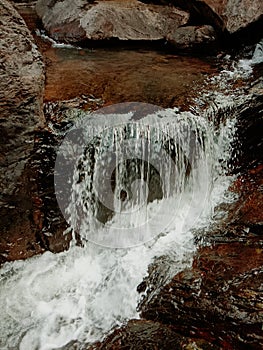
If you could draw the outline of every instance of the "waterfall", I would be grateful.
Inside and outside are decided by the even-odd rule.
[[[190,265],[195,248],[193,240],[193,230],[208,225],[215,205],[222,200],[224,191],[228,188],[230,179],[225,176],[224,169],[231,155],[231,143],[235,130],[235,121],[229,118],[216,127],[213,123],[203,116],[187,112],[181,113],[175,109],[158,110],[137,118],[134,110],[129,112],[84,114],[65,138],[59,150],[55,172],[56,189],[59,205],[75,234],[69,251],[58,254],[48,252],[24,261],[16,261],[3,265],[0,274],[1,335],[0,349],[43,350],[56,349],[75,339],[89,343],[99,340],[114,327],[121,325],[130,318],[139,318],[136,307],[140,297],[135,289],[147,274],[147,267],[155,257],[166,255],[172,259],[175,273]],[[79,239],[83,246],[76,244]]]
[[[184,224],[182,219],[180,224],[185,225],[181,229],[185,231],[193,225],[194,218],[198,219],[207,203],[213,181],[214,169],[217,163],[214,138],[214,130],[206,119],[189,113],[180,113],[175,110],[161,110],[138,120],[133,118],[146,108],[152,109],[151,105],[134,103],[132,112],[124,114],[122,110],[131,108],[130,104],[121,104],[114,107],[122,113],[108,114],[97,112],[82,118],[65,138],[58,153],[55,179],[58,201],[66,219],[73,229],[75,240],[78,236],[83,243],[92,242],[106,247],[123,248],[135,246],[146,242],[174,229],[175,219],[183,206]],[[185,200],[190,211],[194,209],[190,215],[183,204]],[[198,208],[193,204],[197,197],[199,202]],[[67,176],[65,176],[65,164],[67,164]],[[65,199],[65,191],[71,195]]]

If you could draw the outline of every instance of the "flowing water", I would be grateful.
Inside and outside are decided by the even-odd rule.
[[[174,108],[152,112],[137,121],[132,110],[128,113],[115,112],[105,118],[104,114],[81,115],[76,125],[68,135],[58,153],[56,185],[60,206],[75,235],[69,251],[58,254],[47,252],[24,261],[15,261],[4,265],[0,272],[0,301],[1,313],[0,326],[1,330],[0,349],[49,350],[61,347],[74,339],[88,343],[102,339],[112,328],[123,324],[126,320],[139,317],[136,307],[140,299],[136,288],[147,274],[147,268],[154,258],[165,255],[169,256],[173,263],[175,273],[190,265],[195,251],[193,231],[209,225],[215,207],[222,201],[232,178],[226,174],[227,163],[231,157],[235,128],[235,120],[229,116],[217,126],[201,113],[180,112]],[[60,177],[61,161],[70,159],[77,154],[67,183]],[[62,194],[64,185],[70,189],[68,197],[64,200]],[[101,203],[110,210],[101,218]],[[82,142],[71,139],[75,129]],[[68,150],[77,144],[77,151],[72,153]],[[109,180],[109,168],[114,175]]]
[[[224,174],[224,163],[229,159],[234,130],[234,120],[228,120],[216,130],[205,118],[189,113],[180,113],[173,109],[154,113],[138,122],[131,122],[133,113],[114,115],[118,120],[122,119],[122,124],[108,127],[96,145],[95,166],[88,157],[80,158],[82,166],[74,169],[71,195],[67,203],[69,221],[84,243],[82,248],[73,243],[69,251],[58,254],[47,253],[24,261],[17,261],[5,264],[1,270],[1,349],[54,349],[62,346],[75,339],[85,342],[92,342],[102,338],[112,327],[120,325],[128,319],[138,317],[136,308],[139,298],[136,288],[147,273],[147,268],[154,258],[163,255],[169,255],[174,262],[175,269],[174,273],[191,264],[191,258],[195,249],[192,230],[208,223],[213,208],[220,200],[230,181]],[[106,226],[97,227],[92,220],[95,216],[93,206],[89,196],[92,192],[90,185],[90,169],[93,165],[93,173],[98,172],[100,186],[105,186],[107,174],[100,168],[111,155],[117,153],[114,194],[127,185],[126,166],[125,159],[131,159],[125,153],[123,148],[116,151],[116,136],[125,139],[124,126],[131,128],[125,138],[137,149],[136,158],[146,160],[138,166],[135,178],[138,185],[133,193],[133,200],[122,210],[119,205],[124,203],[118,197],[113,204],[113,216],[108,219]],[[156,166],[161,179],[162,196],[149,202],[145,201],[150,191],[150,176],[147,169],[149,163]],[[89,126],[97,118],[88,115]],[[95,126],[96,135],[105,130],[102,125],[101,130]],[[89,132],[85,145],[92,143]],[[146,128],[154,117],[158,123],[151,123],[151,128]],[[140,134],[148,146],[142,145]],[[166,160],[161,148],[168,154]],[[84,172],[81,182],[78,175]],[[79,219],[79,207],[83,219]],[[146,196],[146,187],[142,183],[149,185]],[[141,155],[151,148],[147,155]],[[177,149],[172,156],[172,148]]]

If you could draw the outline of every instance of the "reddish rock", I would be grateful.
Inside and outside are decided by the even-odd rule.
[[[228,219],[232,225],[236,225],[247,229],[253,233],[263,234],[263,212],[262,208],[263,198],[263,165],[261,164],[246,173],[239,176],[232,187],[232,190],[239,194],[239,199],[235,204],[233,209]]]
[[[167,350],[176,349],[181,350],[186,349],[190,350],[201,349],[219,349],[219,348],[204,340],[189,338],[183,336],[177,333],[172,327],[155,322],[143,320],[131,320],[126,326],[116,330],[101,343],[98,343],[91,347],[86,348],[89,350],[123,350],[127,349],[132,350],[158,350],[156,349]]]
[[[157,295],[153,295],[144,301],[142,308],[142,317],[172,326],[179,332],[184,334],[203,338],[225,349],[261,349],[263,345],[262,325],[263,319],[262,287],[263,279],[263,273],[262,269],[263,259],[261,242],[258,240],[246,245],[239,243],[220,244],[210,247],[200,249],[195,258],[192,269],[185,270],[174,277]]]

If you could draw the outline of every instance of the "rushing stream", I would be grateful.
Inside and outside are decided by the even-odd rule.
[[[59,254],[46,253],[26,260],[7,263],[1,268],[0,281],[1,332],[0,349],[43,350],[56,349],[75,339],[88,343],[102,339],[112,328],[122,324],[129,319],[139,317],[136,307],[140,298],[136,288],[147,274],[147,268],[154,258],[165,255],[169,256],[175,264],[173,274],[190,265],[195,248],[193,237],[194,230],[209,226],[215,206],[224,200],[224,195],[231,181],[231,177],[225,174],[226,166],[230,158],[235,130],[235,121],[231,116],[218,125],[201,114],[186,112],[181,113],[175,109],[166,109],[149,113],[138,120],[134,115],[134,111],[122,113],[113,111],[110,116],[98,113],[89,115],[82,114],[76,125],[67,136],[58,153],[56,185],[60,206],[75,235],[69,250]],[[74,165],[69,183],[64,181],[59,174],[62,158],[72,160],[74,155]],[[100,202],[110,210],[105,217],[101,218]],[[61,196],[64,186],[68,186],[70,195],[65,200]],[[77,131],[82,143],[72,139],[73,131]],[[109,180],[109,169],[115,175]],[[70,146],[75,153],[69,153]]]
[[[225,176],[222,168],[229,157],[234,129],[234,120],[227,121],[216,130],[204,118],[188,113],[181,114],[174,110],[164,110],[153,115],[143,118],[144,124],[138,123],[130,124],[129,147],[135,135],[136,158],[144,159],[141,154],[147,150],[142,147],[138,133],[152,132],[152,136],[144,139],[151,148],[152,159],[147,163],[161,165],[159,172],[162,181],[163,198],[155,199],[148,203],[143,200],[143,213],[137,209],[139,202],[135,203],[132,207],[126,206],[124,215],[117,208],[120,202],[114,204],[114,215],[102,229],[91,224],[93,214],[92,205],[83,205],[91,202],[82,194],[91,195],[87,192],[91,163],[87,156],[79,172],[85,172],[84,180],[75,182],[69,203],[70,221],[76,231],[74,223],[78,223],[78,232],[84,243],[83,248],[73,244],[68,252],[57,254],[48,253],[26,260],[5,264],[1,271],[1,296],[0,303],[2,312],[1,323],[2,334],[1,349],[53,349],[64,345],[73,339],[90,342],[100,339],[113,327],[121,324],[128,319],[138,317],[136,308],[139,298],[136,288],[147,272],[147,267],[154,257],[169,255],[176,263],[177,271],[189,265],[195,248],[191,230],[207,223],[216,203],[220,202],[229,182]],[[115,115],[123,123],[119,126],[113,126],[107,130],[108,134],[103,136],[97,149],[98,154],[95,163],[98,167],[100,187],[107,176],[100,168],[103,163],[98,151],[110,152],[105,145],[108,136],[112,143],[112,135],[124,136],[123,119],[131,119],[131,114]],[[141,185],[149,175],[147,169],[141,170],[144,163],[139,166],[139,176],[135,178],[140,185],[134,193],[137,199],[146,198],[146,187]],[[166,162],[160,148],[167,141],[171,142],[167,146],[169,150],[176,145],[177,149],[173,162],[169,156]],[[116,191],[122,185],[125,170],[119,167],[116,177]],[[147,119],[155,117],[163,122],[158,128],[152,126],[146,130]],[[194,153],[189,172],[186,176],[185,153],[190,160],[190,148]],[[84,220],[78,220],[78,211],[80,206],[83,210]],[[126,155],[119,150],[119,160]],[[117,164],[125,165],[122,158]],[[89,117],[90,124],[96,118]],[[170,180],[175,175],[176,183]],[[172,184],[172,188],[164,188]],[[150,151],[145,160],[149,159]]]

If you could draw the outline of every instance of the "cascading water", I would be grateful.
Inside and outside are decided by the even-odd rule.
[[[58,154],[55,182],[60,206],[73,230],[84,241],[90,241],[105,246],[117,248],[126,248],[147,242],[157,236],[171,230],[176,213],[180,212],[181,204],[184,196],[188,197],[189,211],[198,193],[202,193],[202,204],[199,199],[199,209],[194,216],[199,216],[211,187],[215,162],[213,155],[212,130],[203,118],[187,113],[181,114],[171,110],[163,110],[138,120],[133,120],[133,113],[126,114],[117,112],[113,115],[95,114],[88,118],[82,118],[76,127],[68,134],[63,143]],[[191,213],[192,220],[185,220],[184,225],[193,225],[193,213]],[[137,111],[149,105],[143,104],[135,104]],[[65,198],[64,192],[68,186],[69,198]],[[69,175],[65,177],[65,162],[69,171]],[[118,108],[123,109],[125,104],[121,104]],[[116,119],[122,122],[116,125]],[[173,210],[168,210],[172,204]],[[73,183],[67,179],[74,179]],[[187,214],[186,207],[183,214]]]
[[[32,349],[51,350],[62,346],[74,339],[90,343],[102,338],[107,332],[131,318],[138,318],[136,307],[140,297],[135,289],[147,273],[147,267],[156,256],[167,255],[174,261],[175,273],[190,265],[194,247],[192,230],[208,223],[214,207],[222,197],[229,183],[223,169],[231,154],[231,142],[235,128],[233,120],[227,120],[216,129],[206,118],[189,113],[180,113],[174,109],[156,111],[140,120],[133,120],[134,113],[116,113],[110,116],[96,114],[86,117],[83,129],[83,118],[72,131],[60,149],[56,168],[58,201],[77,238],[73,241],[69,251],[58,254],[48,252],[25,261],[17,261],[5,264],[1,270],[1,334],[0,349]],[[62,162],[67,163],[70,176],[62,177],[60,171]],[[67,199],[63,197],[63,186],[68,186],[71,190]],[[106,207],[110,208],[106,216],[101,214]],[[74,167],[66,162],[74,157]],[[75,244],[79,238],[82,242],[82,247]]]
[[[232,106],[240,96],[240,92],[223,93],[236,78],[249,76],[253,64],[262,60],[262,41],[257,47],[251,60],[242,60],[229,71],[223,71],[208,82],[215,88],[201,96],[196,102],[194,113],[180,113],[174,109],[153,111],[140,120],[133,119],[134,113],[114,113],[110,116],[98,115],[84,116],[84,129],[82,121],[78,122],[58,153],[57,172],[57,196],[61,209],[75,234],[69,251],[58,254],[46,253],[27,260],[7,263],[1,268],[0,279],[1,334],[0,339],[0,349],[47,350],[59,348],[76,339],[81,343],[91,343],[103,338],[111,329],[132,318],[138,318],[136,307],[140,298],[136,288],[147,274],[147,268],[154,258],[166,255],[173,261],[172,275],[190,265],[195,248],[193,241],[193,231],[209,225],[214,208],[224,200],[230,200],[224,196],[232,178],[225,175],[226,166],[231,156],[231,146],[235,132],[235,120],[229,115],[219,123],[208,122],[208,118],[202,117],[203,106],[208,103],[221,107]],[[77,138],[71,137],[80,125]],[[61,177],[65,165],[67,176]],[[82,241],[82,247],[76,245],[77,241]]]

